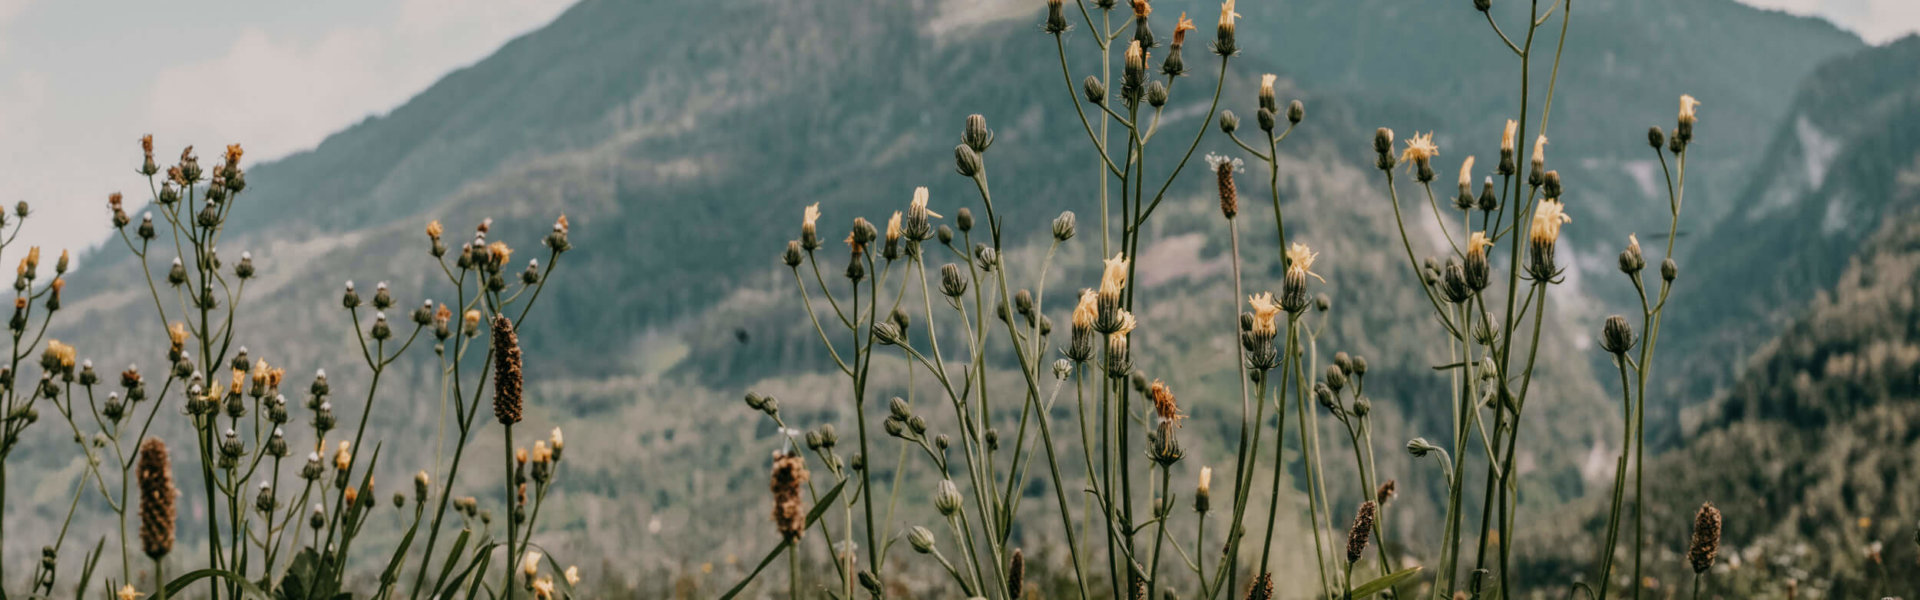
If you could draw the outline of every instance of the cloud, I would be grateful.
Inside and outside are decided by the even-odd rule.
[[[1920,1],[1910,0],[1741,0],[1751,5],[1782,10],[1790,13],[1823,17],[1860,35],[1870,43],[1884,43],[1911,33],[1920,32]]]
[[[368,116],[393,109],[453,68],[479,59],[510,37],[542,25],[566,7],[567,0],[511,0],[504,2],[478,2],[471,0],[409,0],[400,6],[395,17],[377,26],[346,26],[304,39],[280,35],[256,26],[244,27],[223,54],[211,59],[161,69],[149,90],[145,121],[158,136],[171,139],[232,140],[247,144],[250,158],[270,159],[314,146],[326,136]]]

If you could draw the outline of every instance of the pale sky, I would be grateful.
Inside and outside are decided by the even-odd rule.
[[[102,239],[108,231],[104,198],[112,191],[127,190],[130,201],[141,199],[145,180],[135,175],[138,135],[152,132],[163,165],[182,144],[195,144],[206,161],[228,142],[244,142],[250,164],[315,146],[325,136],[365,118],[389,111],[451,70],[481,60],[511,38],[546,24],[574,0],[167,0],[0,0],[0,182],[0,207],[28,199],[38,213],[13,250],[31,244],[79,250]],[[1877,44],[1920,29],[1920,0],[1743,0],[1751,4],[1828,17]]]

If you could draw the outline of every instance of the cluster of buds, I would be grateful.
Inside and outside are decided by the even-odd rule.
[[[769,416],[774,416],[778,414],[779,410],[779,402],[776,397],[770,395],[764,396],[750,391],[745,394],[744,400],[747,405],[754,410],[759,411]]]
[[[891,436],[910,441],[923,440],[928,429],[928,424],[924,417],[912,413],[911,408],[907,401],[899,397],[893,397],[889,404],[890,413],[883,424],[884,430]]]
[[[532,481],[541,491],[551,483],[555,474],[555,469],[561,457],[564,446],[564,439],[561,428],[555,427],[547,440],[536,440],[531,449],[521,448],[516,450],[517,471],[515,475],[516,484],[523,486]]]

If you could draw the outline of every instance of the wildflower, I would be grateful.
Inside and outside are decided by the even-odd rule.
[[[1722,514],[1709,502],[1703,504],[1697,513],[1690,542],[1688,556],[1690,564],[1696,574],[1704,573],[1713,566],[1719,545],[1722,528]]]
[[[130,584],[126,584],[116,592],[115,597],[119,600],[137,600],[146,594],[139,592]]]
[[[74,347],[56,340],[49,340],[43,353],[42,366],[49,370],[69,370],[74,366],[77,352]]]
[[[1685,127],[1689,127],[1696,122],[1696,109],[1701,103],[1690,95],[1683,94],[1680,98],[1679,102],[1678,121],[1681,126]]]
[[[1516,169],[1516,161],[1515,157],[1518,122],[1510,119],[1506,121],[1501,139],[1499,160],[1497,171],[1502,177],[1512,175]]]
[[[1475,291],[1484,290],[1490,282],[1490,265],[1486,251],[1494,244],[1484,230],[1471,233],[1466,249],[1463,270],[1465,282],[1469,288]]]
[[[1224,216],[1230,220],[1237,215],[1237,189],[1232,173],[1243,170],[1243,159],[1222,156],[1209,153],[1205,158],[1216,174],[1219,199],[1221,210]]]
[[[1250,330],[1253,334],[1271,339],[1277,334],[1276,318],[1280,310],[1271,292],[1264,292],[1249,297],[1249,304],[1253,311],[1253,322]]]
[[[346,471],[351,467],[352,461],[352,457],[351,450],[352,442],[343,440],[339,444],[334,460],[335,464],[335,468],[341,471]]]
[[[550,576],[546,576],[532,581],[531,586],[534,596],[538,600],[553,600],[555,591],[554,582]]]
[[[1093,289],[1083,289],[1076,305],[1071,314],[1071,340],[1065,355],[1077,362],[1084,362],[1091,357],[1093,350],[1093,336],[1098,316],[1098,295]]]
[[[1458,195],[1456,199],[1456,207],[1463,211],[1472,209],[1476,203],[1476,199],[1471,190],[1472,169],[1475,162],[1475,157],[1469,155],[1462,163],[1458,179]]]
[[[504,242],[495,241],[487,246],[487,254],[489,259],[496,268],[508,264],[513,250]]]
[[[1183,46],[1186,32],[1197,29],[1192,20],[1188,18],[1184,10],[1177,20],[1172,46],[1177,49]]]
[[[1162,380],[1156,379],[1149,385],[1149,393],[1155,412],[1162,421],[1171,423],[1178,427],[1179,421],[1185,417],[1179,412],[1175,396]]]
[[[494,410],[497,420],[504,425],[512,425],[522,419],[524,401],[522,397],[522,353],[513,324],[505,315],[496,315],[491,323],[494,367]]]
[[[168,327],[168,334],[172,349],[176,354],[184,349],[184,345],[187,339],[188,333],[185,323],[180,322],[176,322]]]
[[[1288,266],[1285,272],[1281,299],[1282,307],[1291,313],[1297,313],[1305,309],[1309,304],[1306,290],[1307,284],[1306,277],[1310,275],[1324,282],[1321,276],[1310,270],[1319,253],[1312,252],[1305,244],[1296,242],[1291,244],[1286,252]]]
[[[1213,46],[1214,53],[1224,56],[1232,56],[1238,52],[1235,36],[1236,28],[1235,20],[1242,15],[1235,11],[1236,5],[1236,0],[1223,0],[1220,9],[1220,15],[1217,26],[1216,40]]]
[[[569,586],[577,586],[581,580],[578,567],[571,565],[564,570],[564,579]]]
[[[1276,113],[1278,109],[1274,86],[1278,75],[1268,73],[1261,76],[1258,92],[1259,107],[1264,110]]]
[[[1117,253],[1112,258],[1103,260],[1104,266],[1099,291],[1101,297],[1117,297],[1123,292],[1127,282],[1129,270],[1129,262],[1123,253]]]
[[[1195,508],[1197,512],[1206,513],[1210,508],[1210,482],[1212,471],[1210,467],[1202,467],[1200,471],[1195,493]]]
[[[1146,82],[1146,66],[1150,55],[1142,45],[1139,38],[1131,41],[1124,54],[1125,66],[1123,77],[1122,96],[1131,101],[1137,102],[1143,93]]]
[[[810,252],[818,249],[821,245],[817,233],[817,222],[821,215],[818,202],[806,207],[803,212],[803,217],[801,241],[803,248]]]
[[[787,541],[796,541],[802,536],[806,527],[806,516],[801,506],[800,487],[808,481],[809,475],[802,457],[793,453],[775,453],[770,487],[774,498],[773,517],[777,529]]]
[[[934,500],[937,511],[943,516],[952,517],[961,509],[962,499],[957,487],[950,479],[943,479],[937,486]]]
[[[902,220],[904,214],[900,211],[894,211],[887,223],[885,231],[883,255],[890,260],[898,257],[898,245],[903,233]]]
[[[1644,268],[1645,262],[1637,236],[1630,234],[1628,247],[1619,255],[1619,267],[1623,273],[1631,275],[1636,274]]]
[[[158,438],[149,438],[140,445],[137,478],[140,490],[140,535],[145,553],[151,558],[158,559],[169,553],[173,545],[175,536],[175,500],[178,494],[174,486],[168,450],[166,444]]]
[[[906,220],[904,226],[904,233],[908,239],[915,241],[922,241],[930,239],[932,231],[929,218],[942,218],[942,216],[929,210],[927,206],[929,198],[928,188],[922,186],[915,189],[906,214]]]
[[[1349,564],[1357,562],[1365,550],[1374,526],[1377,507],[1376,502],[1371,500],[1362,503],[1350,528],[1348,542],[1346,550],[1346,557]]]
[[[1557,199],[1543,199],[1536,209],[1529,228],[1531,259],[1528,272],[1540,281],[1550,281],[1560,273],[1554,263],[1554,248],[1560,233],[1561,226],[1571,220],[1565,213],[1563,206]]]
[[[1530,159],[1531,170],[1529,176],[1529,184],[1535,186],[1545,185],[1544,159],[1544,149],[1548,141],[1546,135],[1539,135],[1535,140]]]
[[[523,557],[521,564],[521,569],[526,576],[530,579],[538,574],[543,555],[540,551],[534,550],[529,550]]]
[[[1125,377],[1130,371],[1131,364],[1129,360],[1129,335],[1138,324],[1132,313],[1124,309],[1115,308],[1112,330],[1108,332],[1106,348],[1106,367],[1111,377]]]
[[[1431,159],[1438,155],[1438,147],[1433,141],[1433,133],[1421,134],[1416,132],[1415,136],[1406,141],[1406,146],[1400,157],[1401,162],[1411,162],[1420,182],[1430,182],[1434,177],[1434,173],[1431,167]]]

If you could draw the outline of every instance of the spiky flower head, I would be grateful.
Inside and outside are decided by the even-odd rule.
[[[1287,270],[1290,275],[1296,271],[1304,275],[1309,275],[1324,282],[1324,278],[1310,270],[1319,253],[1311,251],[1309,247],[1302,243],[1295,242],[1289,245],[1286,255],[1288,262]]]
[[[1175,396],[1167,385],[1161,380],[1155,378],[1149,386],[1149,394],[1156,414],[1161,421],[1171,423],[1177,427],[1180,420],[1186,416],[1180,413]]]
[[[1071,322],[1073,328],[1077,330],[1084,329],[1091,329],[1098,318],[1098,294],[1093,289],[1089,288],[1083,290],[1072,313]]]
[[[1265,292],[1248,297],[1248,301],[1253,313],[1253,325],[1250,331],[1257,335],[1269,338],[1277,335],[1277,326],[1276,319],[1281,309],[1271,292]]]
[[[1124,253],[1116,253],[1112,258],[1103,260],[1104,268],[1098,293],[1102,296],[1118,298],[1124,291],[1128,277],[1129,262]]]
[[[1539,204],[1533,216],[1529,230],[1530,239],[1533,243],[1550,245],[1556,242],[1559,237],[1562,225],[1571,221],[1571,217],[1566,214],[1563,204],[1557,199],[1544,199]]]
[[[1172,45],[1175,47],[1183,46],[1186,32],[1197,29],[1192,20],[1188,18],[1187,14],[1183,11],[1177,20]]]

